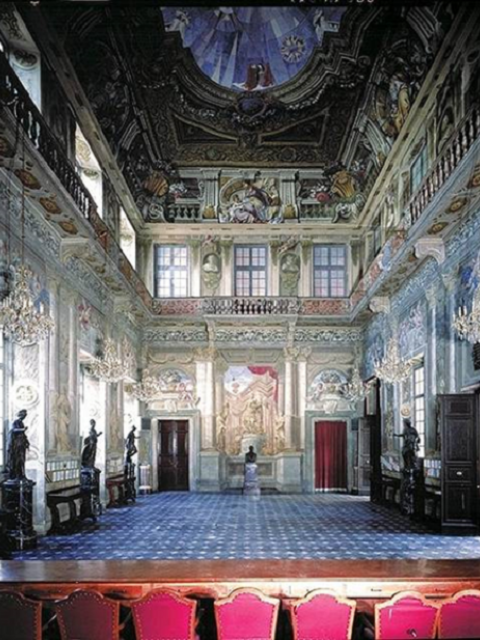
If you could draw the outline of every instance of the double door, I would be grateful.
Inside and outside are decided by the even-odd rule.
[[[188,460],[188,420],[159,420],[158,427],[158,459],[159,491],[187,491],[189,487]]]

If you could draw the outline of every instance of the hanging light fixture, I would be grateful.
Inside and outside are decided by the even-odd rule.
[[[398,345],[395,338],[391,338],[388,343],[386,354],[382,360],[374,362],[374,368],[376,377],[385,382],[391,384],[398,383],[404,380],[410,375],[412,368],[412,363],[400,358],[399,353]]]
[[[458,333],[460,339],[464,339],[473,344],[480,343],[480,286],[477,286],[474,295],[472,305],[472,309],[468,314],[466,305],[459,307],[458,312],[454,316],[452,324],[453,329]]]
[[[25,186],[22,180],[21,221],[21,265],[15,272],[12,288],[9,294],[0,304],[0,327],[7,336],[22,347],[33,345],[46,338],[54,327],[54,322],[42,304],[36,305],[30,290],[30,282],[33,277],[33,273],[25,264]],[[25,162],[25,151],[23,147],[23,162]],[[9,203],[6,204],[9,210]]]
[[[131,388],[133,396],[144,403],[152,400],[161,393],[161,384],[160,380],[152,375],[148,369],[145,369],[143,373],[141,382],[133,384]]]
[[[101,357],[97,358],[90,366],[90,370],[93,376],[107,383],[115,383],[120,381],[126,376],[126,372],[123,361],[118,355],[115,343],[109,337],[105,341],[104,351]]]

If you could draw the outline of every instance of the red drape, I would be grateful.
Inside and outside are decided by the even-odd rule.
[[[347,490],[347,433],[346,422],[340,421],[319,421],[315,423],[315,488],[323,490]]]

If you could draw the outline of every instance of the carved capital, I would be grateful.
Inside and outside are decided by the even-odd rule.
[[[434,237],[425,237],[418,240],[415,244],[414,248],[416,257],[420,259],[429,257],[433,257],[440,266],[445,260],[445,247],[443,239]]]
[[[204,348],[199,348],[195,350],[195,356],[198,361],[214,362],[216,359],[218,354],[217,349],[213,346],[209,346]]]
[[[454,291],[458,283],[457,271],[451,271],[446,273],[442,274],[442,280],[446,291],[450,293]]]
[[[369,309],[374,313],[384,313],[388,314],[390,311],[390,298],[386,296],[374,296],[370,301],[369,305]]]

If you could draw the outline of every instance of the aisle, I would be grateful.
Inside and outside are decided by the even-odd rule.
[[[431,533],[427,528],[410,522],[395,510],[373,505],[366,498],[343,495],[266,495],[257,501],[238,495],[179,493],[172,492],[141,497],[134,506],[108,511],[102,515],[97,531],[87,525],[83,531],[73,535],[40,538],[38,550],[15,554],[14,559],[71,559],[75,560],[136,559],[354,559],[410,558],[451,559],[480,558],[480,537],[445,537]]]

